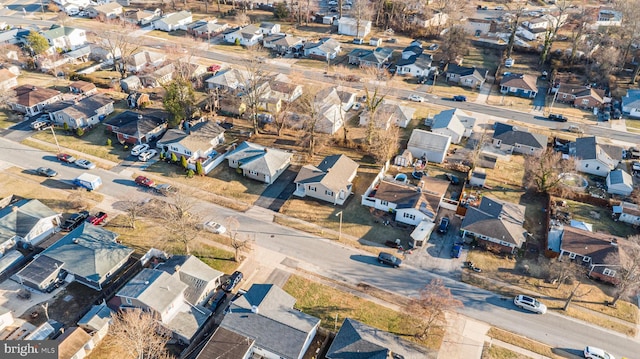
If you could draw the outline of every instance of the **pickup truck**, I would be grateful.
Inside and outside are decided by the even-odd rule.
[[[108,217],[107,213],[101,211],[89,216],[86,221],[94,225],[99,225],[103,223],[106,219]]]

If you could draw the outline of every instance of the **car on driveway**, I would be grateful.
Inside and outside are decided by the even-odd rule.
[[[615,359],[612,355],[602,349],[590,346],[587,346],[584,350],[583,354],[585,358],[590,359]]]
[[[545,305],[534,298],[530,296],[524,295],[519,295],[514,298],[514,303],[517,307],[533,312],[540,314],[545,314],[547,310],[546,304]]]
[[[452,100],[456,102],[466,102],[467,100],[466,96],[462,95],[455,95],[457,96],[453,96]]]
[[[548,117],[549,120],[560,122],[567,122],[567,118],[560,114],[550,114]]]
[[[90,169],[88,170],[95,169],[96,165],[90,161],[85,159],[79,159],[74,162],[74,164],[77,166],[84,169]]]
[[[139,156],[142,152],[149,150],[149,148],[150,148],[148,144],[141,144],[133,147],[131,151],[131,155],[135,156]]]
[[[227,297],[227,293],[224,291],[216,291],[211,297],[207,303],[206,306],[208,308],[213,312],[214,312],[222,305],[223,305]]]
[[[441,233],[445,233],[447,232],[449,227],[450,221],[448,217],[442,217],[439,223],[438,232]]]
[[[243,277],[243,273],[239,271],[235,271],[227,280],[222,286],[222,289],[226,292],[230,292],[242,281]]]
[[[397,268],[402,264],[402,260],[395,256],[389,253],[385,252],[380,252],[377,258],[379,263],[384,264]]]
[[[414,94],[413,94],[408,97],[408,98],[410,101],[419,102],[424,102],[424,97]]]
[[[89,216],[86,221],[94,225],[99,225],[105,221],[108,216],[107,213],[101,211]]]
[[[143,187],[145,187],[149,188],[154,186],[155,184],[156,183],[152,180],[144,176],[139,176],[135,178],[135,183]]]
[[[60,153],[56,156],[59,161],[69,163],[74,163],[76,160],[76,158],[68,154],[64,153]]]
[[[434,43],[434,44],[429,45],[427,49],[431,51],[434,51],[438,49],[439,47],[439,45]]]
[[[142,152],[138,157],[139,161],[146,162],[150,159],[157,155],[157,150],[153,149]]]
[[[462,245],[458,244],[455,244],[452,248],[450,254],[452,258],[459,258],[461,255],[462,249]]]
[[[58,173],[54,170],[50,168],[46,167],[40,167],[35,170],[35,171],[38,175],[46,177],[54,177],[58,175]]]
[[[226,232],[226,228],[222,225],[214,221],[208,221],[203,224],[203,228],[208,231],[217,234],[223,234]]]
[[[66,218],[65,222],[60,227],[62,231],[64,231],[68,232],[74,229],[80,225],[89,215],[89,211],[82,211],[80,212],[72,214],[67,220]]]
[[[448,173],[445,175],[450,182],[451,184],[456,185],[460,184],[460,179],[456,176]]]

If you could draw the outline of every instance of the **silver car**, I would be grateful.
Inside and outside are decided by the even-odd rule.
[[[514,298],[514,303],[517,307],[534,312],[540,314],[545,314],[547,310],[546,306],[534,298],[526,295],[519,295]]]
[[[90,170],[95,168],[96,166],[96,165],[88,160],[84,159],[79,159],[74,162],[75,165],[84,169],[88,169]]]

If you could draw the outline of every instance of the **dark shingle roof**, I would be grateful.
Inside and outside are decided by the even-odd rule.
[[[536,148],[545,148],[548,141],[548,137],[543,135],[521,130],[514,126],[513,126],[498,122],[496,124],[493,138],[501,140],[505,144],[513,146],[517,144],[524,145]]]
[[[504,76],[501,81],[499,85],[503,86],[533,91],[537,92],[538,90],[535,77],[531,75],[527,74],[512,74],[514,73]]]
[[[22,269],[18,274],[19,276],[24,278],[28,278],[31,282],[39,284],[47,284],[43,283],[49,276],[59,270],[62,266],[63,262],[49,257],[45,255],[39,256]]]
[[[245,336],[233,332],[222,327],[218,327],[214,333],[195,359],[209,359],[213,358],[236,359],[244,359],[249,349],[253,346],[254,340]]]
[[[138,138],[152,131],[166,122],[166,120],[151,115],[138,113],[131,111],[126,111],[104,122],[107,125],[117,127],[117,132]]]
[[[479,208],[472,207],[468,208],[466,215],[461,225],[461,229],[516,245],[517,248],[525,241],[524,234],[525,231],[523,227],[525,211],[525,207],[521,205],[508,202],[501,201],[487,197],[483,197]]]

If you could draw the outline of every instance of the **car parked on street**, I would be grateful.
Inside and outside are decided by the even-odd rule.
[[[225,282],[222,286],[222,289],[226,292],[230,292],[242,281],[243,277],[243,273],[239,271],[235,271]]]
[[[457,96],[453,96],[452,100],[458,102],[466,102],[467,100],[466,96],[462,95],[455,95]]]
[[[547,310],[546,304],[545,305],[534,298],[530,296],[524,295],[519,295],[514,298],[514,303],[517,307],[533,312],[540,314],[545,314]]]
[[[567,122],[567,118],[560,114],[550,114],[548,117],[549,120],[560,122]]]
[[[380,252],[377,258],[379,263],[391,266],[395,268],[398,268],[402,264],[402,260],[395,256],[389,253],[385,252]]]
[[[159,184],[154,187],[155,191],[160,194],[167,196],[178,192],[178,190],[176,187],[172,186],[169,184]]]
[[[141,144],[134,146],[131,151],[131,155],[135,156],[139,156],[142,153],[146,151],[150,148],[148,144]]]
[[[58,175],[58,173],[54,170],[50,168],[46,167],[40,167],[35,170],[35,171],[38,175],[46,177],[54,177]]]
[[[567,129],[567,131],[572,133],[583,134],[584,132],[579,126],[575,125],[570,125]]]
[[[90,161],[85,159],[79,159],[74,162],[74,164],[77,166],[84,169],[90,169],[88,170],[95,169],[96,165]]]
[[[615,359],[612,355],[602,349],[590,346],[587,346],[584,350],[583,354],[585,358],[590,359]]]
[[[442,217],[439,223],[438,232],[441,233],[446,233],[448,230],[450,223],[450,221],[448,217]]]
[[[88,218],[90,212],[86,211],[80,211],[82,212],[75,213],[65,220],[65,221],[60,227],[62,231],[68,232],[78,227],[84,220]]]
[[[67,163],[74,163],[76,160],[76,158],[68,154],[64,153],[58,153],[57,156],[56,156],[59,161]]]
[[[414,94],[413,94],[408,97],[408,98],[410,101],[419,102],[424,102],[424,97]]]
[[[135,178],[135,183],[143,187],[148,187],[146,188],[154,187],[155,183],[154,181],[144,176],[139,176]]]
[[[203,229],[216,234],[223,234],[226,232],[226,228],[222,225],[214,221],[208,221],[203,224]]]

